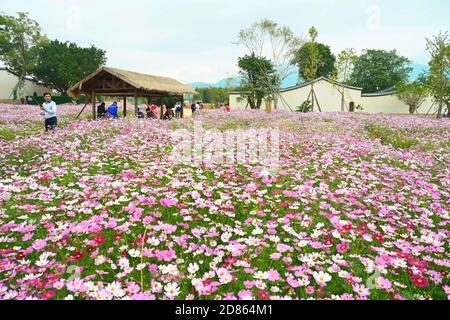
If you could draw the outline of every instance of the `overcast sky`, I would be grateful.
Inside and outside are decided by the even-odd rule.
[[[245,53],[244,49],[233,44],[240,30],[263,18],[268,18],[281,24],[286,24],[299,36],[306,36],[309,27],[314,24],[319,32],[319,41],[330,45],[334,53],[349,47],[361,50],[365,48],[395,49],[417,63],[426,64],[430,58],[425,50],[425,39],[441,30],[450,30],[450,0],[230,0],[38,0],[0,0],[0,11],[12,14],[17,11],[28,11],[40,24],[49,38],[75,42],[83,46],[95,45],[106,50],[109,66],[176,78],[184,82],[214,82],[237,74],[236,58]]]

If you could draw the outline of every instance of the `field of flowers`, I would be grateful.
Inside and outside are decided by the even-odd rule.
[[[0,141],[4,140],[8,141],[37,132],[41,131],[43,127],[42,115],[39,106],[29,105],[22,105],[20,106],[16,105],[0,104]],[[75,120],[82,107],[75,105],[60,105],[58,108],[58,113],[60,117],[60,124],[62,126]],[[88,117],[89,110],[86,111],[79,117],[84,118]]]
[[[203,111],[193,118],[169,122],[131,119],[112,121],[71,121],[52,134],[31,134],[9,142],[0,140],[0,299],[358,299],[446,299],[450,297],[449,254],[450,121],[417,116],[353,114],[302,114],[282,112],[267,113],[250,111]],[[192,127],[194,121],[202,121],[203,127],[221,130],[260,128],[280,128],[280,152],[278,172],[270,172],[252,164],[241,163],[229,164],[174,162],[171,156],[175,129]],[[7,112],[1,111],[0,126],[12,131],[23,131],[9,106]]]

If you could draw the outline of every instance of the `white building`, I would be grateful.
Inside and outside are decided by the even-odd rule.
[[[314,112],[341,112],[341,106],[344,105],[344,111],[348,112],[359,111],[358,106],[363,108],[362,112],[376,113],[409,114],[409,106],[397,98],[393,91],[389,90],[371,94],[362,94],[362,88],[350,86],[322,77],[313,81],[281,90],[281,97],[278,102],[277,107],[279,109],[294,111],[304,102],[310,100],[311,89],[314,88],[315,95],[317,99],[314,103]],[[250,108],[247,101],[240,96],[240,92],[230,92],[230,105],[231,109],[243,109]],[[428,98],[417,111],[420,115],[428,113],[433,103],[432,99]],[[344,104],[342,104],[342,92],[344,96]],[[262,107],[264,109],[264,102]]]
[[[2,67],[0,69],[0,102],[7,103],[13,103],[16,95],[16,101],[26,100],[25,99],[26,96],[34,96],[32,95],[42,96],[46,92],[52,92],[51,89],[41,85],[36,82],[32,79],[28,77],[25,80],[23,88],[18,92],[14,93],[16,87],[18,82],[19,78],[16,74],[6,68]]]

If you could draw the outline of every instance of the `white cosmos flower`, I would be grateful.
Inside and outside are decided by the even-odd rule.
[[[141,254],[142,253],[138,250],[134,249],[130,249],[128,252],[128,253],[130,256],[135,258],[140,256]]]
[[[173,282],[169,283],[164,286],[165,295],[169,298],[174,298],[178,296],[180,292],[180,291],[177,284]]]
[[[157,246],[161,243],[160,242],[156,237],[151,237],[153,238],[149,238],[147,241],[147,243],[153,246]]]
[[[267,272],[257,271],[259,272],[255,272],[253,276],[254,276],[255,279],[259,279],[264,280],[268,278],[268,274]]]
[[[322,284],[324,284],[328,282],[332,279],[331,275],[322,271],[318,271],[320,272],[314,272],[313,276],[317,283]]]
[[[199,270],[199,266],[195,263],[190,263],[187,270],[188,270],[189,273],[194,274]]]

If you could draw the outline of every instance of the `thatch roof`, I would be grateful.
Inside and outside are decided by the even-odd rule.
[[[113,93],[114,89],[121,93],[130,91],[131,94],[133,90],[141,94],[156,94],[171,95],[194,94],[197,92],[189,87],[172,78],[151,75],[124,70],[107,67],[102,67],[92,74],[80,81],[68,90],[68,94],[73,97],[78,96],[81,94],[89,94],[91,90],[93,90],[100,95],[101,95],[107,91]],[[116,88],[105,88],[103,83],[103,87],[99,87],[99,82],[108,78],[109,77],[113,77],[119,81],[123,81],[124,85]]]

